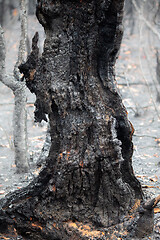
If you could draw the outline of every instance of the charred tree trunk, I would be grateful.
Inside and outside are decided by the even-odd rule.
[[[133,128],[127,117],[127,112],[115,87],[114,78],[114,66],[121,42],[122,36],[122,28],[123,0],[110,0],[64,1],[38,0],[37,7],[37,17],[45,29],[46,35],[42,57],[38,59],[38,49],[37,45],[38,35],[36,34],[33,40],[32,52],[25,64],[21,65],[20,69],[24,74],[29,89],[36,94],[36,108],[35,115],[37,121],[46,120],[46,113],[49,118],[51,139],[52,143],[46,165],[38,177],[28,187],[10,195],[3,200],[0,221],[3,226],[1,230],[7,231],[14,228],[28,239],[106,239],[108,227],[120,222],[134,204],[142,199],[141,187],[134,175],[132,168],[132,155],[133,147],[132,140]]]

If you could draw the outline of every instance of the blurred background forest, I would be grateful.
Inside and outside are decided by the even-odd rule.
[[[129,118],[135,129],[135,133],[133,139],[134,145],[133,166],[136,176],[141,182],[143,188],[149,196],[154,196],[160,194],[160,0],[126,0],[125,4],[124,19],[124,35],[116,66],[116,85],[126,107]],[[14,102],[14,96],[11,90],[0,82],[0,92],[1,96],[0,111],[0,197],[2,197],[7,193],[28,184],[39,172],[42,166],[37,166],[42,150],[45,141],[47,129],[47,123],[43,122],[40,124],[35,123],[34,118],[34,106],[35,96],[27,90],[27,115],[28,149],[28,156],[30,169],[28,173],[22,174],[17,174],[14,159],[13,132],[13,123],[12,125]],[[6,70],[7,74],[12,73],[17,60],[20,35],[19,0],[0,0],[0,23],[3,27],[6,47]],[[31,52],[31,40],[35,32],[38,31],[40,36],[39,45],[41,53],[43,49],[43,43],[45,36],[42,26],[38,22],[35,15],[36,4],[36,0],[28,0],[26,3],[28,14],[28,27],[27,50],[25,57]]]

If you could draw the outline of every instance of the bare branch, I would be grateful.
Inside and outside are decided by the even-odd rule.
[[[18,67],[24,60],[26,51],[28,50],[26,49],[27,43],[27,13],[26,4],[26,0],[21,0],[20,3],[20,13],[21,29],[21,34],[19,48],[18,55],[18,59],[15,65],[14,70],[14,75],[17,80],[21,79],[20,78],[20,75]]]
[[[131,0],[136,10],[139,15],[139,16],[141,19],[142,20],[143,20],[148,27],[158,38],[160,41],[160,34],[158,30],[157,32],[157,29],[143,16],[138,6],[137,5],[136,1],[135,0]]]
[[[1,75],[3,71],[4,73],[5,65],[5,48],[4,37],[3,33],[4,34],[2,27],[0,25],[0,56],[1,54],[0,63],[0,70],[3,70],[1,71],[0,72]],[[2,79],[3,78],[0,74],[0,79]]]
[[[4,32],[1,26],[0,27],[0,57],[1,55],[0,62],[0,81],[8,87],[12,89],[13,91],[17,88],[17,84],[13,76],[13,75],[8,76],[7,74],[6,76],[5,64],[6,52],[4,36]]]
[[[144,80],[145,80],[148,90],[149,94],[155,109],[156,114],[157,112],[157,116],[160,120],[160,114],[155,101],[153,97],[152,93],[150,89],[148,80],[145,76],[142,65],[142,60],[140,56],[140,49],[139,51],[139,59],[141,72]],[[135,0],[131,0],[135,3],[132,3],[136,5],[133,5],[137,8],[138,8],[137,10],[139,14],[139,18],[143,20],[144,17],[142,16],[141,12],[138,7],[138,5],[137,7]],[[139,24],[139,36],[141,42],[142,36],[142,24]],[[138,47],[140,48],[140,46]]]

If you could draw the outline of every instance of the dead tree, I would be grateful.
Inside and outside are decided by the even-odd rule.
[[[15,163],[17,167],[17,172],[24,172],[28,171],[29,167],[28,163],[27,142],[27,123],[26,100],[27,102],[26,93],[26,86],[25,82],[20,82],[20,74],[18,69],[18,65],[20,65],[24,60],[25,53],[26,49],[27,35],[27,21],[26,6],[26,2],[25,0],[21,0],[20,3],[20,8],[21,30],[21,36],[19,48],[18,59],[14,69],[14,74],[8,77],[5,73],[5,45],[2,28],[0,28],[0,49],[1,53],[0,80],[1,81],[14,92],[15,100],[13,120],[13,136],[14,140],[15,158]]]
[[[13,9],[17,8],[18,6],[18,1],[16,0],[0,0],[0,23],[3,27],[7,25],[6,24],[10,21],[12,14]]]
[[[133,147],[132,140],[133,128],[127,117],[127,113],[117,92],[114,81],[114,68],[116,57],[120,47],[122,36],[122,20],[124,0],[103,1],[99,0],[76,1],[70,0],[54,1],[37,0],[37,16],[46,33],[46,39],[44,45],[44,51],[41,58],[38,57],[38,34],[36,33],[33,40],[32,51],[26,63],[19,67],[25,78],[28,88],[36,94],[35,115],[37,121],[46,120],[47,114],[50,122],[51,148],[45,166],[36,179],[27,187],[9,195],[1,201],[0,224],[0,232],[4,234],[8,233],[18,233],[26,239],[64,239],[68,240],[79,239],[107,239],[109,227],[121,222],[135,203],[142,201],[142,194],[141,187],[133,172],[132,165],[132,157]]]

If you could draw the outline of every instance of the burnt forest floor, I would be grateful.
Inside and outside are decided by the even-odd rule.
[[[133,166],[135,174],[142,185],[143,189],[146,194],[146,198],[150,197],[154,197],[160,194],[160,102],[157,101],[157,91],[159,84],[156,78],[156,58],[155,49],[158,45],[157,40],[152,37],[149,30],[144,26],[138,28],[139,23],[135,26],[134,33],[130,34],[129,22],[126,26],[120,52],[116,66],[116,78],[118,90],[122,98],[127,110],[129,119],[132,123],[135,129],[133,140],[134,145]],[[39,173],[40,169],[36,167],[36,162],[41,152],[46,135],[47,123],[37,124],[34,121],[34,104],[35,96],[28,91],[28,101],[27,105],[28,117],[28,136],[30,161],[30,172],[27,174],[17,174],[14,162],[13,137],[13,128],[12,123],[14,104],[14,97],[10,89],[0,83],[0,92],[1,96],[0,109],[0,192],[0,198],[4,197],[9,192],[27,185]],[[16,60],[18,44],[20,24],[13,19],[11,24],[5,28],[5,32],[7,52],[7,57],[6,62],[7,72],[11,73]],[[37,30],[40,34],[40,49],[42,50],[44,35],[42,27],[37,21],[35,17],[29,16],[29,39],[31,39]],[[156,213],[156,219],[158,219],[160,213]]]

